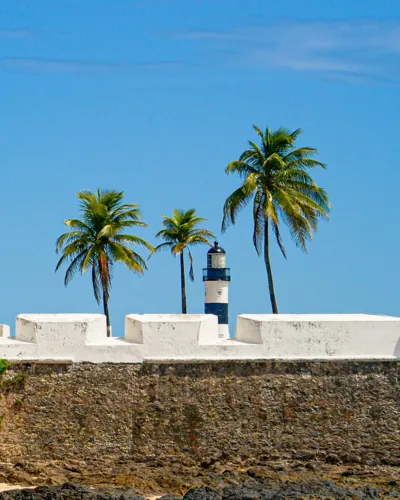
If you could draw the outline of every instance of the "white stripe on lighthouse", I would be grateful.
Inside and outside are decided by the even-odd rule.
[[[229,282],[225,281],[206,281],[205,284],[205,303],[228,303],[228,288]]]

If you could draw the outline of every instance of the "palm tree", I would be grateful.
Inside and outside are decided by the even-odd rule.
[[[273,313],[278,314],[269,251],[269,232],[271,228],[282,254],[286,259],[286,253],[281,239],[280,226],[281,219],[286,225],[296,245],[307,252],[306,242],[312,238],[312,233],[316,230],[319,217],[328,218],[330,206],[326,192],[315,183],[308,171],[316,167],[326,168],[326,165],[312,158],[317,152],[316,148],[307,147],[295,148],[295,141],[301,133],[301,128],[291,132],[284,128],[272,131],[267,127],[264,133],[258,127],[253,126],[261,141],[260,146],[249,140],[250,148],[243,152],[237,161],[230,162],[225,169],[226,174],[237,173],[243,179],[242,185],[226,199],[223,210],[222,232],[226,230],[229,224],[235,224],[237,214],[253,199],[253,244],[259,256],[263,250],[268,279],[270,298]]]
[[[97,192],[87,191],[78,192],[77,196],[80,201],[80,211],[83,219],[66,219],[63,224],[72,229],[61,235],[56,241],[56,253],[63,253],[56,267],[56,272],[66,260],[70,262],[65,274],[64,283],[66,287],[78,270],[82,274],[91,268],[93,290],[96,301],[99,305],[102,298],[104,312],[107,322],[107,336],[111,336],[110,316],[108,305],[112,276],[112,266],[117,262],[124,264],[127,268],[141,275],[147,267],[145,261],[140,255],[130,248],[131,245],[140,245],[152,252],[154,247],[141,238],[125,232],[130,227],[144,227],[148,225],[141,221],[141,213],[138,204],[123,204],[123,192],[97,189]]]
[[[155,248],[153,253],[163,249],[169,249],[175,257],[178,253],[180,257],[181,279],[181,293],[182,313],[186,315],[187,311],[185,272],[184,252],[187,247],[190,265],[189,276],[192,282],[194,280],[193,259],[190,251],[190,247],[201,244],[211,245],[207,238],[215,238],[212,232],[206,229],[197,228],[196,226],[207,219],[202,218],[195,216],[195,209],[191,209],[186,211],[182,210],[174,209],[172,217],[162,216],[163,220],[162,225],[164,228],[156,234],[156,237],[160,237],[166,241]]]

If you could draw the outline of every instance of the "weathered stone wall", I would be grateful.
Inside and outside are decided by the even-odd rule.
[[[400,361],[239,361],[160,364],[14,363],[2,378],[0,406],[0,461],[89,459],[93,458],[171,461],[179,459],[191,464],[212,460],[244,461],[249,458],[262,461],[287,459],[353,463],[400,465]]]

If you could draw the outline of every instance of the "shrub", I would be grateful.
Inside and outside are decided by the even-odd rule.
[[[0,359],[0,375],[4,373],[8,370],[10,364],[8,360],[4,359]]]

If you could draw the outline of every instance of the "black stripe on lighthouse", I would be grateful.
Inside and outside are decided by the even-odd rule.
[[[218,324],[228,324],[228,303],[205,303],[205,314],[212,314],[218,316]]]

